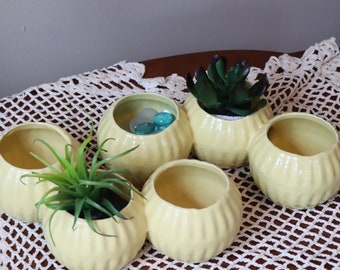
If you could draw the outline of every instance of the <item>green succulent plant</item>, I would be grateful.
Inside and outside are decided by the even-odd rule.
[[[208,67],[207,71],[202,67],[198,68],[195,73],[195,83],[190,73],[187,74],[186,81],[188,89],[192,94],[201,104],[207,112],[211,114],[230,115],[235,115],[244,116],[249,115],[263,107],[268,103],[262,96],[269,86],[269,82],[266,73],[253,85],[246,80],[251,68],[244,59],[239,60],[237,63],[229,68],[228,72],[226,72],[227,66],[227,61],[225,57],[217,55],[214,55]]]
[[[39,156],[35,153],[31,153],[35,158],[51,170],[51,173],[42,173],[32,172],[21,177],[34,177],[38,179],[37,184],[44,182],[50,182],[55,185],[50,190],[46,191],[42,198],[36,203],[37,211],[43,205],[53,210],[49,220],[50,235],[51,233],[51,222],[57,211],[67,211],[74,215],[73,230],[79,218],[84,218],[91,229],[96,233],[106,236],[112,236],[103,234],[96,229],[93,219],[110,217],[115,221],[119,221],[116,219],[129,219],[119,211],[132,199],[132,191],[141,196],[143,195],[128,181],[122,175],[126,174],[130,175],[127,171],[116,169],[102,169],[111,161],[127,154],[136,149],[138,145],[122,153],[100,160],[99,156],[101,151],[105,151],[103,148],[106,142],[114,138],[108,138],[99,145],[93,156],[89,166],[87,166],[87,157],[92,149],[88,149],[89,144],[93,137],[93,126],[87,137],[81,144],[77,152],[72,155],[71,145],[65,145],[63,155],[53,148],[50,144],[45,141],[40,139],[35,140],[47,147],[61,165],[61,170]],[[117,198],[119,197],[118,201],[112,199],[112,193]],[[50,239],[54,242],[52,234]],[[125,204],[122,207],[122,199]]]

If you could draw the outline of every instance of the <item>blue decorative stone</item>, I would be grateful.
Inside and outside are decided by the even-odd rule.
[[[155,127],[153,123],[149,122],[143,122],[136,125],[136,127],[134,129],[134,133],[138,135],[145,135],[152,134],[154,131],[154,127]]]
[[[168,127],[174,120],[175,117],[170,113],[166,112],[161,112],[159,113],[158,113],[153,117],[153,121],[156,126]]]
[[[139,115],[133,118],[128,124],[130,132],[134,133],[138,135],[145,135],[154,134],[162,131],[168,127],[175,119],[174,115],[168,112],[160,112],[158,113],[155,109],[151,108],[143,108],[139,113]]]
[[[152,122],[152,119],[150,119],[143,117],[138,116],[136,117],[135,117],[130,121],[129,126],[130,131],[134,133],[135,129],[135,127],[141,123],[148,122]]]

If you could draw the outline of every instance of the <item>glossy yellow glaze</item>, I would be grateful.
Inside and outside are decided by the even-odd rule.
[[[46,146],[39,142],[35,142],[36,139],[42,139],[49,143],[54,147],[62,154],[64,153],[64,148],[66,144],[72,145],[77,150],[78,144],[64,129],[52,124],[35,122],[30,123],[20,124],[9,129],[0,137],[0,169],[1,173],[0,184],[0,209],[16,219],[28,222],[34,222],[38,220],[35,204],[52,185],[48,183],[35,184],[39,180],[35,178],[24,178],[20,180],[22,175],[33,172],[52,172],[30,154],[32,152],[45,159],[58,168],[59,166],[56,160]]]
[[[336,131],[330,124],[318,117],[304,113],[285,113],[270,120],[255,137],[251,143],[249,149],[249,159],[250,167],[255,183],[260,187],[261,191],[277,204],[290,208],[303,209],[313,207],[327,200],[339,190],[340,186],[340,144],[338,135]]]
[[[220,168],[212,164],[202,161],[185,159],[181,160],[170,161],[159,168],[153,173],[145,184],[142,192],[146,198],[145,205],[145,211],[148,223],[148,238],[154,246],[171,258],[187,262],[197,262],[206,261],[217,255],[232,244],[240,228],[242,220],[242,205],[241,196],[236,186],[225,174]]]
[[[250,115],[237,120],[227,120],[216,117],[205,112],[199,105],[196,99],[190,93],[185,102],[184,107],[189,119],[192,128],[194,140],[193,150],[199,159],[212,163],[223,168],[238,167],[246,164],[248,160],[247,149],[249,143],[253,137],[263,125],[266,122],[273,117],[273,115],[269,105]]]
[[[125,151],[135,146],[140,145],[137,149],[125,156],[113,161],[110,167],[117,168],[128,170],[135,175],[137,179],[129,178],[137,187],[141,187],[150,175],[156,168],[169,161],[176,159],[187,158],[190,153],[193,141],[190,125],[186,115],[182,109],[174,102],[169,98],[156,94],[144,94],[135,94],[128,96],[122,98],[113,104],[104,114],[100,122],[97,135],[99,144],[108,138],[114,138],[114,140],[109,140],[105,146],[106,152],[102,152],[102,157],[108,157]],[[163,131],[156,134],[146,135],[136,135],[129,131],[126,127],[132,118],[136,117],[143,108],[152,108],[158,111],[166,111],[172,113],[176,118],[172,124]]]
[[[120,211],[130,219],[124,220],[118,219],[118,223],[111,218],[95,220],[94,224],[98,231],[109,236],[105,236],[97,234],[91,230],[85,220],[80,218],[76,224],[75,229],[72,229],[74,216],[65,211],[58,211],[53,218],[49,229],[49,219],[53,210],[45,208],[43,214],[42,226],[45,239],[48,247],[57,260],[69,269],[78,270],[93,270],[120,269],[131,261],[138,253],[145,241],[146,235],[146,221],[144,213],[144,203],[142,197],[133,194],[133,198],[125,208]],[[52,242],[51,235],[53,236],[54,243]]]

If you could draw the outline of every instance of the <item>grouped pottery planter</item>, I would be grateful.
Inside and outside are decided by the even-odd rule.
[[[184,107],[189,119],[192,128],[194,140],[193,151],[196,156],[201,160],[207,161],[223,168],[238,167],[246,164],[248,160],[247,151],[248,145],[253,137],[263,125],[266,122],[273,117],[272,110],[268,104],[263,108],[246,117],[234,120],[228,120],[216,117],[208,113],[202,108],[197,100],[193,95],[189,94],[185,102]]]
[[[193,141],[192,134],[188,119],[185,114],[174,101],[164,96],[156,94],[144,94],[135,94],[124,97],[115,102],[105,113],[100,122],[97,135],[99,144],[108,138],[114,138],[114,140],[109,140],[104,147],[106,151],[102,153],[103,158],[108,157],[113,154],[117,154],[125,151],[135,146],[140,145],[137,149],[125,156],[113,161],[110,167],[117,168],[128,170],[137,177],[128,179],[137,187],[141,187],[153,171],[158,167],[171,160],[187,158],[190,153]],[[131,120],[139,114],[141,110],[147,108],[154,109],[159,112],[164,111],[168,112],[175,116],[173,123],[164,130],[156,134],[144,135],[138,135],[133,133],[126,128]]]
[[[25,178],[21,179],[22,175],[31,173],[33,171],[41,173],[51,171],[29,153],[32,152],[43,158],[58,167],[57,161],[43,144],[35,141],[37,139],[42,139],[49,143],[61,153],[64,153],[64,148],[66,144],[72,145],[76,149],[78,144],[64,129],[52,124],[35,122],[31,123],[20,124],[11,128],[4,132],[0,139],[0,169],[1,173],[0,184],[0,209],[12,217],[21,221],[30,222],[38,221],[35,204],[47,190],[51,188],[51,184],[47,183],[36,185],[37,178]]]
[[[242,206],[241,195],[233,181],[229,180],[223,171],[218,167],[209,163],[197,160],[186,159],[171,161],[161,166],[153,173],[145,184],[142,192],[145,197],[145,211],[148,223],[148,233],[147,237],[156,248],[172,258],[187,262],[197,262],[206,261],[218,254],[231,245],[239,230],[242,220]]]
[[[111,218],[94,220],[94,224],[97,230],[104,235],[98,234],[92,231],[84,219],[79,218],[74,229],[72,229],[74,216],[66,211],[57,211],[49,225],[49,220],[53,210],[45,207],[42,222],[42,226],[47,245],[49,249],[58,261],[64,265],[69,269],[77,269],[81,270],[94,269],[102,270],[111,269],[120,269],[131,261],[138,253],[145,241],[146,235],[146,223],[143,198],[133,193],[132,198],[125,208],[123,208],[120,212],[130,219],[125,220],[119,219],[117,223]]]
[[[265,124],[259,132],[254,138],[249,147],[249,161],[251,172],[255,182],[264,194],[277,204],[290,208],[299,209],[311,208],[327,200],[340,189],[340,146],[339,137],[336,131],[330,124],[318,117],[304,113],[286,113],[275,117]]]

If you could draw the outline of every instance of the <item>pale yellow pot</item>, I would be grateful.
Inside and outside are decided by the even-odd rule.
[[[318,117],[304,113],[287,113],[277,116],[267,123],[255,137],[249,148],[249,160],[251,172],[255,182],[264,194],[277,204],[290,208],[303,209],[313,207],[327,200],[339,190],[340,186],[340,144],[338,135],[336,131],[330,124]]]
[[[153,171],[158,167],[171,160],[185,158],[189,157],[193,141],[190,125],[186,115],[175,102],[168,98],[157,94],[135,94],[121,98],[116,102],[106,111],[101,120],[98,129],[98,144],[102,143],[106,138],[115,138],[115,140],[109,140],[106,144],[102,153],[102,157],[108,157],[125,151],[135,146],[140,145],[137,149],[125,156],[119,158],[111,163],[111,168],[118,168],[128,170],[136,176],[138,181],[132,178],[128,178],[135,186],[141,187]],[[128,131],[123,128],[132,118],[136,117],[143,108],[152,108],[158,111],[167,111],[172,113],[176,118],[174,122],[162,132],[150,135],[137,135]]]
[[[106,236],[100,235],[92,231],[84,219],[78,219],[74,230],[72,229],[74,216],[65,211],[58,211],[53,218],[49,229],[49,219],[53,211],[49,208],[45,208],[42,223],[43,232],[48,248],[59,262],[71,270],[97,270],[120,269],[134,259],[144,243],[145,242],[147,226],[144,211],[144,205],[143,198],[133,193],[133,198],[125,208],[121,210],[124,215],[131,219],[125,220],[118,219],[118,223],[111,218],[95,220],[94,223],[98,231],[104,234],[113,235],[117,237]],[[53,236],[54,243],[52,242],[51,235]]]
[[[31,123],[20,124],[11,128],[4,132],[0,139],[0,169],[1,173],[0,184],[0,209],[12,217],[21,221],[30,222],[34,222],[38,221],[35,204],[52,185],[48,183],[43,183],[36,185],[38,178],[24,178],[20,180],[22,175],[31,173],[34,171],[39,173],[50,172],[50,169],[46,168],[43,164],[37,161],[29,152],[32,152],[47,160],[58,168],[60,168],[56,160],[48,149],[41,142],[33,142],[37,139],[42,139],[49,143],[54,147],[62,154],[64,153],[64,145],[69,144],[77,150],[78,144],[67,132],[60,127],[52,124],[35,122]]]
[[[184,107],[189,119],[192,128],[194,140],[193,151],[196,156],[201,160],[207,161],[223,168],[238,167],[247,164],[248,161],[247,150],[248,145],[253,137],[263,125],[266,122],[273,117],[272,111],[269,105],[268,105],[248,116],[235,120],[226,120],[211,115],[201,108],[197,100],[193,95],[189,94],[185,102]]]
[[[156,170],[145,184],[142,192],[146,198],[145,205],[145,211],[148,223],[148,238],[155,247],[171,258],[187,262],[197,262],[206,261],[217,255],[231,245],[239,231],[242,220],[242,205],[241,196],[236,186],[219,167],[206,162],[186,159],[168,162]]]

